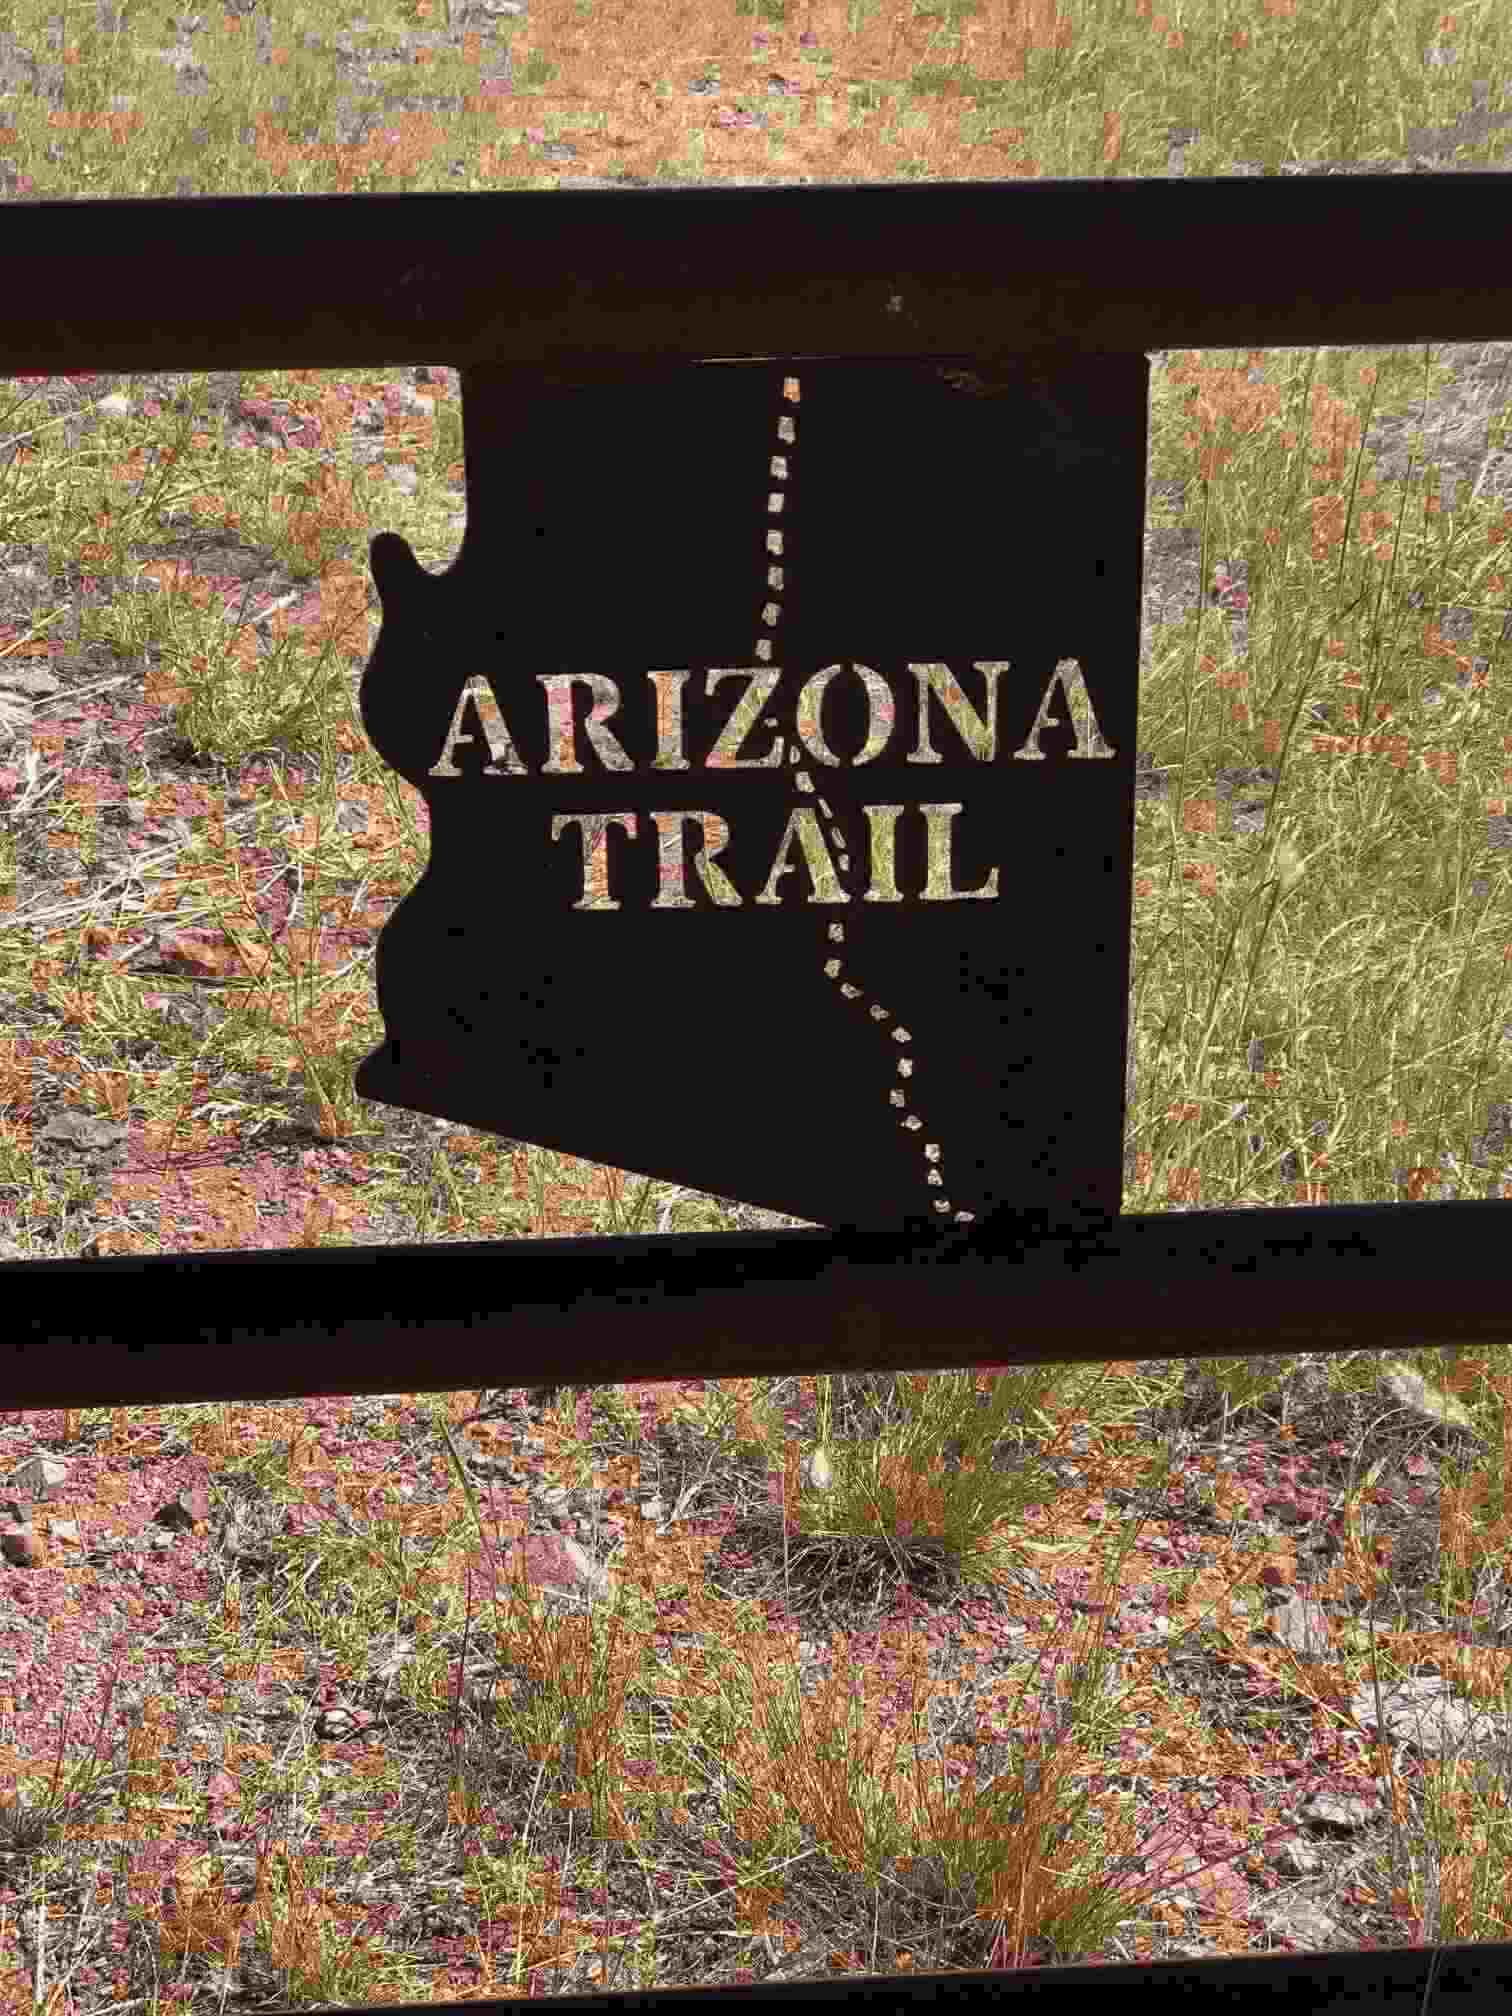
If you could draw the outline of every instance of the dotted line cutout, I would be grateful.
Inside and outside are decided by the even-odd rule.
[[[779,445],[768,466],[775,485],[768,498],[768,517],[779,520],[784,509],[785,489],[789,477],[788,458],[782,447],[791,448],[796,440],[796,423],[791,414],[781,413],[777,427]],[[850,851],[841,824],[821,794],[816,798],[821,815],[831,823],[831,839],[838,853],[842,877],[849,871]],[[861,990],[842,977],[842,960],[831,957],[822,970],[845,998],[859,1004],[867,999]],[[892,1039],[901,1046],[913,1042],[909,1031],[897,1023],[889,1010],[872,1002],[867,1012],[879,1028],[893,1022]],[[943,1188],[938,1142],[922,1143],[927,1185],[934,1189]],[[924,1121],[907,1107],[906,1091],[896,1087],[888,1092],[889,1104],[905,1111],[899,1124],[914,1133],[923,1130]],[[779,526],[768,526],[765,544],[769,555],[783,556],[784,536]],[[781,605],[770,597],[762,610],[762,622],[770,632],[781,617]],[[791,377],[784,380],[783,401],[792,407],[800,404],[800,380]],[[769,565],[766,575],[768,588],[779,594],[784,586],[784,571],[781,565]],[[896,1058],[896,1076],[911,1082],[915,1059],[906,1053]],[[814,796],[814,782],[806,770],[798,769],[793,779],[799,792]],[[826,936],[834,944],[845,943],[845,924],[835,920],[827,925]],[[771,662],[772,637],[760,636],[754,649],[762,663]],[[935,1197],[932,1208],[942,1218],[952,1215],[949,1199]],[[795,713],[794,732],[789,749],[790,764],[799,764]],[[975,1213],[957,1210],[953,1215],[956,1223],[972,1223]],[[765,726],[775,729],[780,725],[776,717],[768,717]]]

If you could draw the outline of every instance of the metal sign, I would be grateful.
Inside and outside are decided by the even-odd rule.
[[[468,372],[463,382],[475,489],[462,553],[445,576],[427,577],[399,538],[373,542],[383,625],[361,688],[372,743],[429,806],[431,863],[384,928],[377,953],[378,998],[389,1038],[357,1072],[358,1093],[830,1225],[969,1224],[1001,1209],[1092,1201],[1116,1213],[1122,1132],[1147,389],[1146,360],[1011,360],[994,365],[732,362],[598,381]]]
[[[1484,249],[1504,231],[1512,174],[1343,175],[8,203],[0,372],[366,367],[443,360],[462,371],[469,529],[455,567],[432,579],[386,534],[372,543],[383,620],[361,700],[373,744],[428,800],[434,858],[377,948],[384,1042],[360,1068],[358,1091],[806,1216],[820,1229],[7,1262],[6,1395],[16,1407],[453,1389],[509,1378],[611,1383],[716,1366],[722,1376],[1472,1344],[1505,1336],[1504,1209],[1499,1202],[1120,1212],[1147,356],[1160,348],[1490,340],[1512,327],[1512,281]]]

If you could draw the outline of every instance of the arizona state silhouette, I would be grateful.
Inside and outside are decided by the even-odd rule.
[[[618,378],[464,371],[469,520],[455,565],[431,577],[394,534],[371,542],[382,629],[361,685],[362,718],[375,749],[427,799],[432,858],[380,934],[376,987],[387,1036],[356,1074],[359,1094],[828,1225],[925,1232],[1057,1202],[1116,1213],[1122,1127],[1147,393],[1145,359],[1014,359],[962,373],[935,363],[818,359],[630,367]]]

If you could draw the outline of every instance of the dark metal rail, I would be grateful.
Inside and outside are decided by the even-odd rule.
[[[0,1357],[0,1402],[15,1407],[127,1405],[509,1386],[547,1381],[590,1384],[695,1376],[748,1377],[870,1369],[932,1371],[984,1364],[1076,1363],[1285,1352],[1389,1351],[1507,1341],[1506,1207],[1498,1202],[1439,1203],[1142,1214],[1068,1230],[1047,1220],[1002,1227],[998,1251],[974,1252],[969,1227],[920,1242],[910,1257],[884,1235],[801,1230],[756,1234],[684,1234],[9,1263],[0,1267],[8,1348]]]
[[[1503,257],[1512,174],[1426,172],[1326,176],[979,182],[509,193],[10,201],[0,207],[6,300],[0,320],[0,375],[26,372],[378,367],[413,362],[511,366],[560,357],[622,371],[634,361],[757,356],[922,356],[1039,350],[1070,352],[1442,342],[1497,338],[1512,328],[1512,280]]]

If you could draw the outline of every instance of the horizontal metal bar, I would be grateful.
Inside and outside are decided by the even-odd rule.
[[[956,1367],[1418,1348],[1506,1342],[1512,1330],[1504,1275],[1507,1207],[1494,1201],[1133,1215],[1067,1226],[1024,1217],[993,1229],[959,1228],[918,1239],[901,1262],[896,1237],[824,1231],[567,1239],[8,1263],[0,1267],[8,1349],[0,1350],[0,1403],[10,1407],[128,1405],[498,1387],[547,1381],[588,1384],[881,1369],[935,1371]]]
[[[0,209],[6,302],[0,322],[0,373],[379,367],[411,362],[504,365],[562,358],[578,369],[717,356],[903,356],[1479,341],[1512,333],[1512,275],[1498,255],[1512,210],[1512,172],[1414,172],[1310,176],[1111,179],[206,198],[8,201]]]
[[[676,1989],[552,1995],[553,2010],[568,2012],[728,2012],[728,2016],[753,2005],[851,2007],[972,2011],[1024,2002],[1041,2011],[1069,2012],[1089,1993],[1118,2009],[1117,1991],[1128,1987],[1176,1995],[1187,2010],[1259,2013],[1272,1995],[1285,1994],[1290,2016],[1341,2006],[1365,2016],[1391,2002],[1413,2016],[1455,2016],[1470,1996],[1485,2006],[1512,1981],[1512,1944],[1485,1942],[1428,1947],[1417,1945],[1350,1951],[1281,1952],[1221,1959],[1179,1959],[1149,1964],[1036,1966],[1018,1970],[876,1975],[762,1983],[722,1989]],[[441,2004],[429,2003],[344,2011],[342,2016],[428,2016]],[[463,2004],[471,2016],[507,2016],[516,2002],[485,1998]]]

